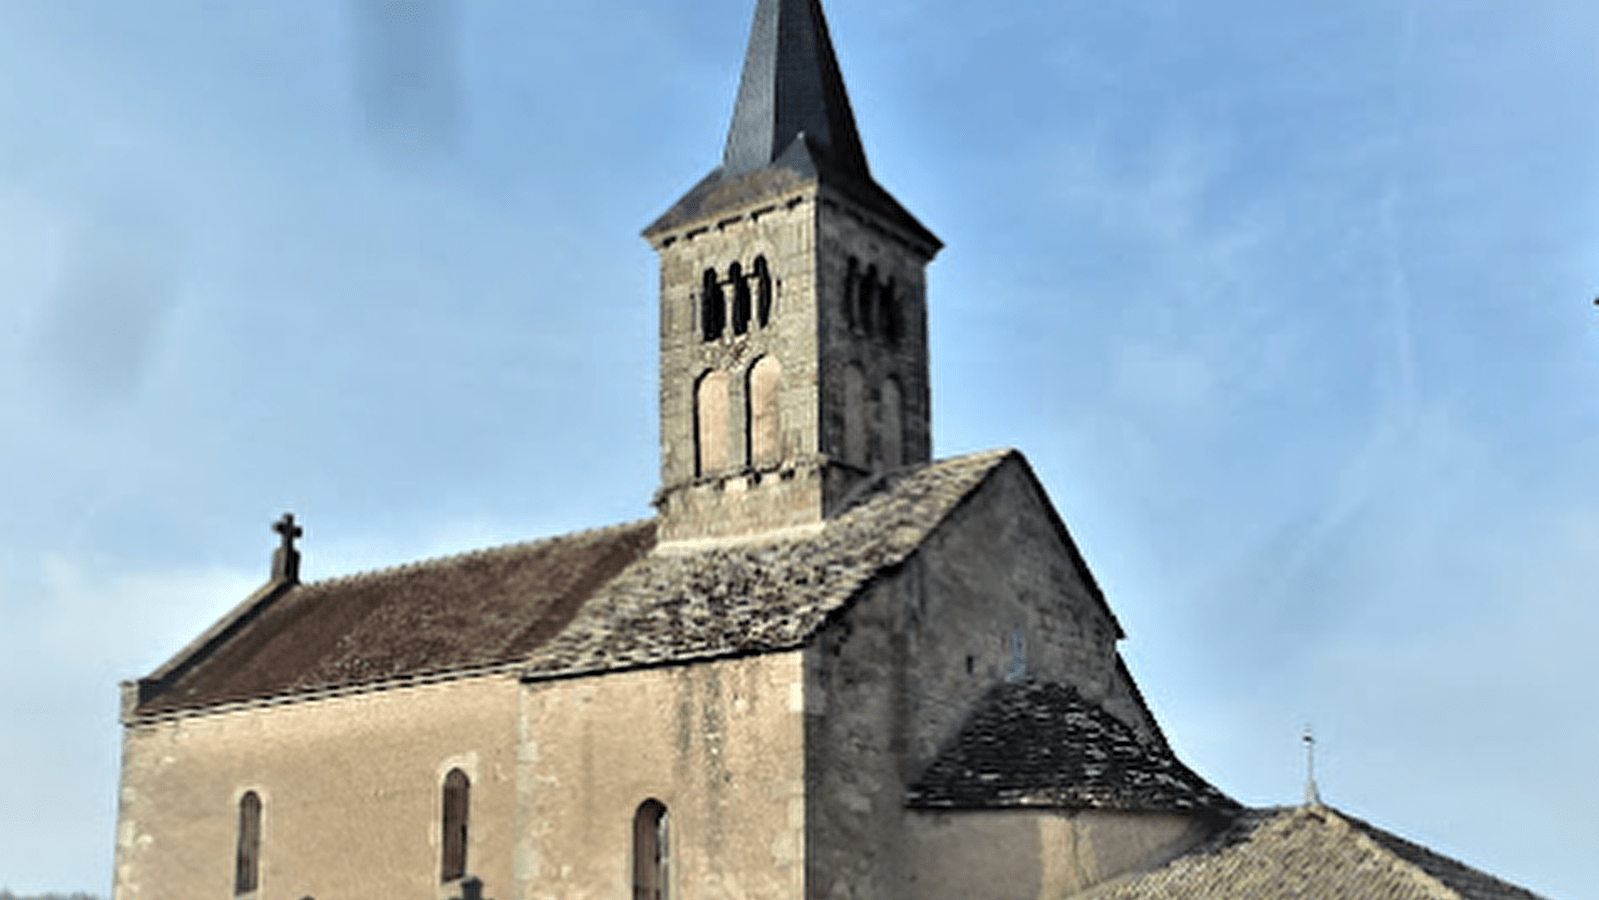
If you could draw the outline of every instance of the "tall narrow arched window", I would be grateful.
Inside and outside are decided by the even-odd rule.
[[[728,463],[729,425],[729,380],[725,371],[713,370],[702,376],[695,388],[695,445],[696,475],[708,475],[725,469]]]
[[[732,330],[735,335],[747,334],[752,316],[752,300],[749,284],[739,263],[735,262],[729,268],[729,279],[732,283],[733,292],[732,315]]]
[[[851,364],[846,367],[844,374],[844,438],[843,442],[844,462],[864,469],[868,464],[865,378],[859,365]]]
[[[239,800],[234,895],[243,895],[255,892],[259,884],[262,806],[259,795],[253,791],[248,791]]]
[[[634,900],[669,900],[669,841],[667,808],[657,800],[648,799],[637,808],[633,824],[633,872]]]
[[[858,288],[858,311],[860,327],[867,335],[875,335],[877,331],[876,315],[877,311],[878,274],[875,264],[868,266]]]
[[[877,319],[880,334],[891,343],[897,343],[902,332],[901,313],[895,279],[890,277],[878,293],[879,309]]]
[[[896,380],[890,377],[884,381],[880,394],[880,413],[879,417],[880,433],[879,446],[883,466],[888,469],[897,468],[903,464],[903,420],[901,391]]]
[[[722,336],[725,326],[725,300],[715,269],[708,269],[703,273],[700,318],[703,341],[710,341],[718,339]]]
[[[766,259],[763,255],[756,257],[753,265],[756,282],[756,315],[758,327],[764,328],[769,324],[771,316],[774,296],[772,279]]]
[[[761,467],[774,465],[782,460],[780,399],[782,374],[782,366],[773,356],[763,356],[749,370],[747,390],[749,434],[748,439],[749,461],[752,466]]]
[[[859,277],[859,264],[855,256],[848,257],[843,300],[843,308],[846,325],[853,331],[858,329],[860,321],[858,301]]]
[[[470,782],[468,777],[460,768],[450,769],[444,780],[442,795],[441,838],[441,882],[453,881],[465,877],[467,862],[470,792]]]

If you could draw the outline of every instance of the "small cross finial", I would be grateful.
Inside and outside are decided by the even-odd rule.
[[[1315,739],[1311,726],[1307,725],[1302,738],[1306,746],[1307,774],[1305,793],[1305,803],[1319,805],[1321,801],[1315,779],[1315,763],[1314,759]]]
[[[272,579],[294,583],[298,583],[300,554],[293,542],[304,534],[303,528],[296,524],[293,514],[287,512],[272,525],[272,530],[281,536],[281,544],[273,554]]]

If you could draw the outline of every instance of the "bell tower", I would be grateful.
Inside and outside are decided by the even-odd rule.
[[[656,495],[663,541],[738,538],[821,523],[859,482],[879,472],[928,461],[931,453],[925,269],[942,243],[874,181],[867,164],[819,0],[759,0],[722,163],[643,233],[660,256],[660,407],[661,483]]]

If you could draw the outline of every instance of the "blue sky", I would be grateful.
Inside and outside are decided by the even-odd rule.
[[[1323,797],[1348,811],[1556,898],[1599,895],[1595,586],[1599,584],[1599,225],[1598,6],[1470,0],[990,2],[833,0],[827,12],[876,177],[949,244],[930,271],[935,452],[941,456],[1006,444],[1028,453],[1129,632],[1123,651],[1174,744],[1192,766],[1246,803],[1294,803],[1303,791],[1302,729],[1315,725]],[[0,6],[0,810],[0,887],[109,892],[119,745],[116,681],[148,672],[266,577],[273,517],[292,508],[305,524],[306,575],[315,578],[647,515],[655,478],[655,258],[637,232],[718,161],[753,5],[750,1],[454,4],[415,47],[382,24],[383,0],[115,4],[12,0]]]

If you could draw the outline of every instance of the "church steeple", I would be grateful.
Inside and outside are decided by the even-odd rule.
[[[928,460],[931,454],[924,270],[942,244],[877,183],[870,173],[819,0],[758,0],[742,76],[721,164],[644,232],[661,259],[661,484],[657,494],[663,540],[740,538],[818,522],[835,512],[856,484],[875,473]]]
[[[802,135],[811,141],[811,149],[831,169],[866,181],[871,178],[819,0],[759,0],[723,158],[723,173],[742,176],[773,163]]]

